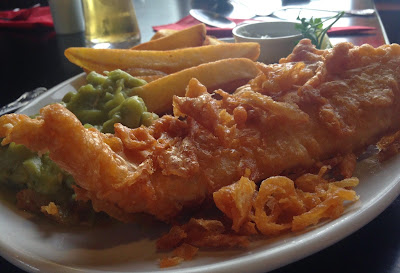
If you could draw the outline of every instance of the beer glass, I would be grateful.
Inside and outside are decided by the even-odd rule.
[[[85,20],[85,34],[87,46],[98,48],[128,48],[140,42],[140,32],[133,3],[133,0],[82,0],[82,3]]]

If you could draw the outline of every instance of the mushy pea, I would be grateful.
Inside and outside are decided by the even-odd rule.
[[[146,107],[142,99],[136,96],[128,97],[127,94],[132,88],[146,84],[145,81],[135,78],[121,70],[116,70],[106,73],[106,77],[95,72],[89,73],[86,78],[87,84],[79,88],[78,92],[70,92],[65,95],[62,102],[68,109],[76,115],[81,122],[87,126],[93,126],[105,133],[114,132],[113,125],[118,122],[123,124],[128,127],[133,128],[139,127],[142,124],[146,126],[150,125],[154,120],[158,118],[156,114],[147,112]],[[71,198],[73,194],[71,185],[75,184],[72,177],[63,171],[45,154],[40,156],[36,153],[32,152],[22,145],[18,145],[14,143],[0,147],[0,183],[10,186],[17,189],[29,189],[46,196],[55,201],[60,201],[61,197],[69,196]]]
[[[62,196],[69,195],[70,197],[73,192],[71,186],[74,182],[71,176],[64,172],[52,161],[50,159],[47,154],[40,156],[26,148],[24,145],[18,145],[13,142],[8,145],[0,147],[0,182],[18,190],[26,188],[33,189],[38,193],[58,199]]]
[[[87,124],[95,127],[104,133],[114,133],[114,123],[121,123],[126,126],[132,128],[138,127],[142,124],[148,126],[158,117],[156,114],[147,112],[147,109],[143,101],[140,97],[127,95],[132,88],[147,84],[143,80],[135,78],[121,70],[115,70],[108,73],[104,76],[95,72],[91,72],[87,77],[87,84],[78,89],[77,93],[70,92],[64,96],[63,101],[68,109],[74,113],[83,124]]]

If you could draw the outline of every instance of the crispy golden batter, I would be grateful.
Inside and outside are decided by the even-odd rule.
[[[215,192],[213,195],[216,206],[227,216],[233,221],[232,230],[243,233],[248,233],[249,227],[254,227],[256,231],[249,234],[259,233],[266,235],[276,235],[287,230],[297,231],[302,230],[311,225],[316,224],[322,219],[339,217],[344,210],[344,201],[355,201],[359,199],[355,192],[344,187],[355,187],[358,183],[358,178],[348,178],[341,181],[331,182],[326,181],[323,177],[327,168],[322,168],[319,174],[305,174],[299,177],[295,181],[283,176],[277,176],[271,177],[263,181],[257,191],[255,188],[255,183],[244,176],[237,182],[231,185],[226,186]]]
[[[383,46],[375,49],[367,45],[356,47],[348,43],[342,43],[327,51],[316,50],[308,40],[303,40],[289,57],[281,60],[280,64],[268,66],[260,65],[262,73],[248,85],[231,94],[219,90],[212,96],[195,78],[190,82],[186,97],[174,97],[174,116],[165,115],[148,128],[128,129],[117,123],[114,135],[104,135],[93,129],[85,129],[71,112],[60,105],[55,104],[42,108],[39,118],[33,119],[20,115],[8,115],[0,118],[0,135],[5,137],[3,144],[14,141],[40,152],[49,151],[52,159],[64,169],[73,175],[78,185],[75,190],[79,199],[92,201],[93,207],[121,220],[129,220],[132,213],[143,212],[151,214],[162,220],[169,221],[184,211],[194,209],[211,198],[214,192],[237,181],[246,174],[250,180],[257,182],[272,176],[311,168],[323,161],[338,158],[351,158],[345,155],[356,154],[389,132],[399,129],[400,125],[399,83],[400,71],[400,45]]]

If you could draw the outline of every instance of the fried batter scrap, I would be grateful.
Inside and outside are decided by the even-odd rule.
[[[221,247],[229,248],[240,247],[246,247],[249,243],[247,236],[243,236],[231,233],[229,229],[226,229],[222,222],[218,220],[211,220],[191,218],[188,223],[181,225],[175,225],[171,228],[170,232],[162,236],[157,242],[157,250],[167,250],[176,248],[186,243],[196,247],[206,247],[210,248]]]
[[[23,189],[16,193],[16,204],[19,209],[35,213],[36,214],[43,214],[51,220],[64,225],[93,225],[94,213],[89,203],[85,202],[76,202],[61,200],[59,195],[57,202],[61,202],[57,204],[53,201],[54,199],[30,189]]]
[[[208,220],[191,218],[188,223],[181,225],[174,225],[169,232],[163,235],[157,242],[157,249],[161,251],[174,249],[172,256],[163,258],[160,262],[160,267],[169,267],[177,265],[186,260],[190,260],[197,254],[199,247],[204,248],[238,248],[247,247],[249,243],[249,237],[233,233],[230,229],[226,229],[220,220]]]
[[[380,161],[384,161],[389,158],[399,153],[400,149],[400,131],[398,131],[393,134],[384,137],[378,142],[377,146],[379,150],[379,152],[378,157]]]
[[[184,243],[178,247],[173,251],[173,255],[170,257],[166,257],[160,260],[160,267],[163,268],[168,267],[175,266],[181,263],[182,261],[187,260],[192,260],[196,255],[198,251],[198,248],[193,246],[186,243]]]
[[[275,235],[288,230],[297,231],[302,230],[311,225],[316,224],[323,219],[329,218],[334,219],[341,215],[344,209],[344,201],[355,201],[359,199],[355,192],[344,187],[355,187],[358,183],[358,178],[348,178],[341,181],[333,182],[328,182],[322,177],[325,171],[323,169],[318,175],[310,174],[306,174],[301,176],[294,181],[284,176],[277,176],[271,177],[263,181],[257,191],[255,188],[255,183],[247,178],[243,177],[237,182],[231,185],[226,186],[217,191],[213,194],[214,200],[218,208],[225,213],[228,217],[232,219],[232,229],[237,232],[244,232],[249,225],[253,225],[257,229],[256,233],[260,233],[264,235]]]
[[[280,64],[268,66],[261,65],[263,73],[232,95],[220,90],[211,95],[197,80],[193,79],[188,86],[187,97],[174,97],[174,116],[165,115],[148,128],[129,129],[119,124],[115,124],[115,135],[102,134],[94,129],[85,129],[71,112],[60,105],[55,104],[44,107],[36,119],[13,114],[0,117],[0,136],[4,137],[3,144],[13,142],[20,143],[35,151],[49,152],[51,159],[73,176],[77,184],[75,191],[79,200],[91,200],[95,210],[103,211],[118,219],[128,221],[133,213],[145,212],[165,221],[171,221],[184,211],[194,209],[207,200],[212,200],[212,194],[220,189],[237,181],[249,170],[249,179],[256,182],[293,170],[306,170],[321,162],[351,154],[357,154],[383,136],[400,128],[399,84],[400,80],[400,46],[394,44],[374,48],[368,45],[356,47],[348,43],[342,43],[329,50],[324,51],[316,50],[308,40],[302,40],[287,59],[282,59]],[[295,196],[290,186],[281,185],[290,196]],[[302,210],[295,205],[292,209],[294,214]],[[242,222],[241,217],[235,225]]]

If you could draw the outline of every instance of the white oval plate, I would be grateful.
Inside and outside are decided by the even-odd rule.
[[[276,238],[257,241],[248,248],[243,250],[201,251],[195,260],[184,262],[179,266],[161,270],[158,265],[158,260],[165,254],[156,252],[155,242],[160,235],[169,229],[166,225],[155,222],[151,225],[117,223],[106,226],[82,227],[61,227],[43,218],[33,216],[17,209],[11,200],[0,199],[0,254],[15,265],[25,270],[33,272],[111,272],[251,272],[265,272],[280,267],[309,255],[329,246],[362,227],[385,209],[400,194],[400,157],[398,156],[382,164],[378,164],[369,159],[358,164],[356,174],[361,181],[356,190],[360,197],[359,201],[349,206],[340,218],[322,223],[303,232],[287,234]],[[52,102],[60,101],[64,94],[75,89],[85,82],[84,76],[81,74],[64,82],[45,93],[20,111],[29,115],[37,113],[40,107]]]

